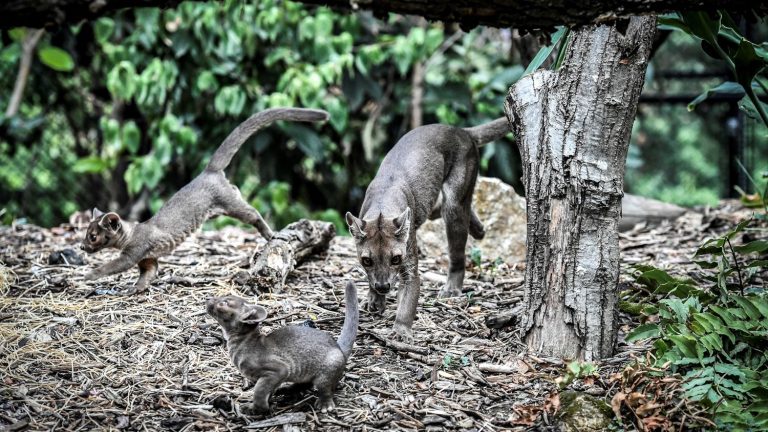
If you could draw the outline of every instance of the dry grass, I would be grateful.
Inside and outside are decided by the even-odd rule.
[[[123,429],[128,430],[239,430],[263,418],[242,416],[237,405],[250,402],[251,386],[229,362],[218,326],[204,311],[205,299],[213,295],[233,294],[250,297],[230,279],[264,243],[257,235],[237,229],[201,233],[188,240],[172,255],[160,261],[161,274],[147,293],[126,297],[109,294],[135,281],[136,271],[87,284],[81,279],[89,269],[113,256],[106,252],[88,257],[86,267],[47,265],[48,253],[77,245],[81,234],[65,227],[46,230],[31,226],[0,227],[0,351],[0,426],[45,430]],[[273,415],[306,413],[301,429],[358,430],[401,429],[520,430],[547,428],[551,417],[538,415],[557,388],[553,380],[562,373],[562,362],[528,356],[513,329],[489,330],[484,323],[486,316],[510,309],[521,298],[522,268],[501,266],[492,278],[488,269],[470,268],[466,285],[474,294],[444,301],[435,298],[446,264],[427,258],[420,263],[424,279],[413,347],[389,344],[378,334],[391,328],[395,306],[391,298],[383,319],[362,313],[360,331],[350,363],[336,395],[337,410],[328,416],[314,411],[312,392],[285,392],[272,397]],[[362,272],[355,265],[353,246],[349,238],[336,238],[328,254],[305,263],[288,279],[285,292],[260,294],[257,301],[271,312],[265,330],[312,319],[319,328],[338,335],[343,319],[343,288],[346,278],[356,279],[361,299],[366,295]],[[681,241],[680,226],[668,226],[659,230],[641,230],[623,237],[625,263],[646,260],[673,259],[689,252],[699,237]],[[602,363],[601,375],[607,376],[620,370],[641,348],[621,345],[617,356]],[[601,378],[587,390],[610,401],[611,385]],[[489,373],[488,365],[505,365],[505,373]],[[292,429],[278,425],[268,429]]]

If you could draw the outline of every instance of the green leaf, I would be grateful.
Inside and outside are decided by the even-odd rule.
[[[688,111],[694,111],[698,104],[699,104],[709,98],[710,96],[722,94],[732,95],[741,97],[746,93],[742,85],[736,82],[726,81],[715,87],[709,89],[702,93],[689,103],[687,107]]]
[[[282,128],[285,132],[295,140],[298,146],[304,154],[315,161],[322,161],[324,158],[322,141],[317,133],[313,130],[307,127],[301,125],[290,123],[286,123]]]
[[[756,240],[751,242],[744,245],[734,246],[734,251],[740,253],[764,252],[764,251],[768,250],[768,241],[764,240]]]
[[[732,296],[733,300],[738,303],[747,315],[751,319],[756,321],[761,319],[762,317],[760,312],[750,300],[744,297],[740,296]]]
[[[205,70],[198,76],[196,83],[197,89],[201,91],[215,90],[219,86],[215,76],[211,71]]]
[[[660,326],[657,324],[644,324],[639,326],[629,333],[625,338],[626,342],[633,342],[639,340],[654,338],[659,337],[660,333]]]
[[[690,336],[678,335],[670,335],[669,338],[674,344],[682,353],[685,356],[691,358],[696,358],[700,357],[697,351],[697,347],[696,340]]]
[[[27,29],[23,27],[18,27],[16,28],[10,29],[8,33],[12,40],[13,40],[17,42],[23,41],[27,34]]]
[[[79,159],[72,167],[72,171],[78,173],[98,173],[103,171],[108,168],[108,163],[102,159],[96,156],[92,156]]]
[[[663,299],[658,303],[665,305],[673,314],[673,315],[679,323],[684,323],[687,321],[689,314],[689,307],[685,304],[678,298],[672,298],[670,299]]]
[[[100,44],[107,42],[112,35],[115,27],[115,23],[113,19],[107,17],[103,17],[95,21],[93,27],[95,40]]]
[[[689,34],[692,32],[685,23],[680,19],[674,16],[659,16],[657,19],[657,27],[662,30],[678,31],[682,31]]]
[[[122,135],[121,139],[123,144],[128,150],[132,154],[136,154],[139,148],[141,137],[141,133],[138,127],[134,121],[130,120],[123,125],[122,130]]]
[[[38,53],[39,58],[42,63],[54,70],[64,72],[72,71],[75,65],[74,61],[70,55],[65,51],[59,48],[51,46],[39,48]]]
[[[553,50],[565,33],[566,33],[567,27],[561,27],[555,32],[554,32],[551,38],[551,44],[540,49],[524,71],[523,75],[527,75],[538,69],[551,54]]]

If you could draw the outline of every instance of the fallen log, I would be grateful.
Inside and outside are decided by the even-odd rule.
[[[281,290],[289,273],[310,256],[326,251],[336,234],[335,226],[328,222],[301,219],[276,232],[273,237],[262,250],[255,253],[251,259],[249,284],[259,291]]]

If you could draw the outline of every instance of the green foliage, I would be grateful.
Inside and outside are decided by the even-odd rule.
[[[557,378],[556,382],[562,390],[574,381],[574,380],[598,376],[598,367],[593,363],[589,362],[571,361],[566,367],[565,374],[562,376]]]
[[[656,305],[647,307],[644,313],[650,320],[629,333],[625,339],[629,342],[645,339],[654,339],[653,350],[657,366],[670,365],[672,372],[682,375],[686,397],[708,408],[714,420],[725,429],[763,429],[768,427],[768,418],[765,414],[765,407],[768,402],[768,346],[768,297],[765,286],[754,283],[758,274],[766,270],[768,262],[765,258],[768,244],[765,240],[756,240],[740,245],[732,245],[735,238],[747,230],[750,223],[748,219],[720,237],[708,239],[697,251],[693,258],[701,268],[708,271],[701,282],[673,277],[663,270],[646,266],[639,266],[634,273],[635,281],[653,295],[664,297]]]
[[[235,126],[253,113],[274,106],[322,107],[332,115],[327,125],[283,123],[266,129],[244,146],[234,160],[228,176],[239,187],[255,174],[276,183],[258,184],[265,192],[247,197],[264,208],[276,229],[297,218],[315,214],[340,222],[336,214],[356,208],[384,153],[409,128],[411,77],[418,64],[424,72],[422,109],[424,121],[474,125],[500,117],[506,90],[524,71],[499,51],[500,31],[480,28],[466,34],[439,24],[424,25],[415,19],[393,15],[383,22],[365,14],[349,15],[296,3],[267,0],[254,3],[240,2],[184,3],[173,9],[132,9],[45,35],[40,44],[40,61],[65,73],[47,73],[34,63],[18,120],[2,125],[9,131],[0,138],[14,156],[17,148],[34,145],[45,158],[56,148],[55,168],[47,174],[53,184],[71,184],[71,192],[37,201],[26,194],[26,170],[15,171],[16,156],[0,159],[0,170],[13,187],[2,198],[8,214],[27,217],[43,226],[61,223],[68,215],[64,210],[118,202],[129,208],[132,200],[145,199],[154,207],[180,188],[204,167],[209,156]],[[26,31],[15,29],[8,32],[12,43],[0,47],[0,89],[10,95]],[[485,148],[483,166],[513,182],[521,175],[511,168],[515,150],[510,143],[499,142]],[[68,53],[52,47],[53,40]],[[52,129],[52,118],[62,119]]]
[[[768,127],[768,110],[765,104],[758,99],[755,90],[761,85],[757,80],[758,74],[762,72],[768,64],[768,50],[765,44],[756,44],[748,40],[738,31],[738,27],[732,17],[726,11],[719,11],[712,15],[706,12],[688,12],[680,13],[675,17],[664,17],[661,22],[669,28],[673,28],[684,32],[701,40],[701,46],[704,52],[712,57],[723,61],[728,66],[736,81],[741,88],[751,106],[744,109],[749,112],[756,112],[764,124]],[[706,99],[709,95],[717,93],[735,93],[733,83],[726,82],[708,90],[689,105],[689,110],[693,109],[698,103]]]
[[[443,369],[457,369],[468,366],[472,363],[468,356],[455,356],[451,354],[445,354],[442,361],[442,365]]]

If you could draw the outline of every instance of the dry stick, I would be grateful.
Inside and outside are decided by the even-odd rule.
[[[39,40],[44,33],[44,29],[37,29],[26,36],[22,43],[22,55],[18,73],[13,92],[4,117],[12,117],[16,115],[20,106],[25,87],[28,79],[33,54],[36,46]]]
[[[398,351],[410,352],[425,355],[429,354],[429,349],[425,347],[422,347],[393,340],[387,338],[382,335],[376,333],[371,331],[367,331],[366,333],[372,336],[376,339],[384,343],[388,347]]]

